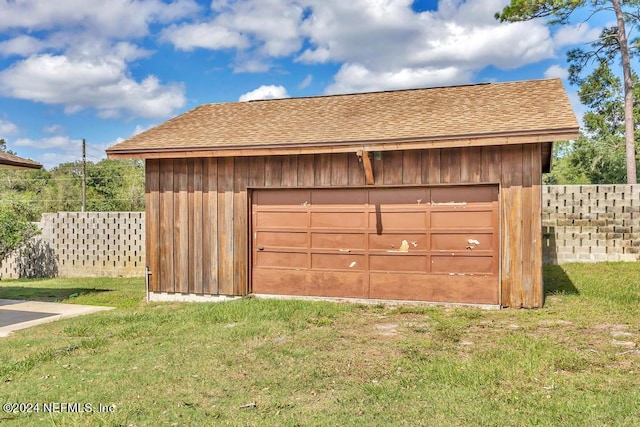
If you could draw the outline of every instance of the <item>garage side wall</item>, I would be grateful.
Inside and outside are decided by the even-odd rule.
[[[365,185],[363,169],[355,153],[305,155],[178,159],[147,159],[146,164],[146,224],[147,264],[150,269],[150,292],[216,295],[247,295],[249,287],[249,249],[248,232],[249,210],[247,188],[340,186],[345,187],[361,187]],[[541,224],[540,211],[541,189],[541,144],[383,152],[372,159],[375,185],[425,185],[475,183],[501,183],[502,250],[501,273],[502,305],[513,307],[539,307],[542,303]]]

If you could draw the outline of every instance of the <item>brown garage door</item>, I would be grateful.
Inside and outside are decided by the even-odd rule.
[[[296,295],[490,304],[499,304],[499,250],[498,187],[490,185],[479,186],[382,188],[372,189],[294,189],[254,190],[252,200],[252,292],[258,294]]]

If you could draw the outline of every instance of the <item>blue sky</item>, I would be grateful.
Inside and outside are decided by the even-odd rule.
[[[61,163],[81,159],[81,138],[87,139],[89,160],[97,161],[104,157],[105,148],[201,104],[278,97],[290,97],[554,77],[563,78],[578,117],[585,111],[567,80],[566,50],[596,39],[605,21],[581,23],[550,29],[541,21],[500,25],[492,16],[508,3],[503,0],[434,1],[388,0],[173,0],[0,0],[0,136],[16,154],[39,161],[49,168]]]

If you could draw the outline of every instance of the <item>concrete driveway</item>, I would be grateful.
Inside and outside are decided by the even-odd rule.
[[[13,300],[0,299],[0,337],[7,337],[12,331],[28,328],[40,324],[50,322],[61,319],[74,317],[101,311],[114,309],[114,307],[91,306],[70,304],[65,304],[46,302]]]

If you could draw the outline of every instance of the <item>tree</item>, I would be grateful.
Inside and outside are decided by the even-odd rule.
[[[607,62],[603,61],[583,81],[578,92],[581,102],[590,109],[583,116],[583,127],[580,137],[575,142],[563,142],[554,144],[554,170],[543,178],[547,184],[622,183],[626,181],[624,100],[622,82],[611,70]],[[632,76],[635,91],[634,98],[640,100],[640,86],[636,84],[638,77],[634,72]],[[635,103],[634,116],[636,123],[640,117],[640,103]]]
[[[627,23],[633,29],[638,22],[639,16],[637,10],[640,4],[640,0],[627,0],[623,3],[619,0],[513,0],[500,12],[496,13],[495,17],[502,22],[513,22],[530,20],[536,18],[549,18],[548,25],[568,23],[570,16],[577,10],[587,7],[591,9],[591,16],[604,11],[613,12],[616,19],[616,25],[604,29],[597,41],[591,44],[591,50],[574,49],[568,53],[572,83],[580,83],[580,73],[594,60],[609,63],[620,54],[623,77],[624,91],[624,98],[625,152],[627,183],[632,184],[637,183],[635,138],[635,127],[633,113],[633,87],[631,63],[631,53],[626,28]]]
[[[2,262],[7,256],[20,247],[39,232],[38,228],[33,223],[29,222],[29,217],[30,209],[26,205],[18,203],[11,203],[7,204],[3,203],[0,206],[0,262]]]

